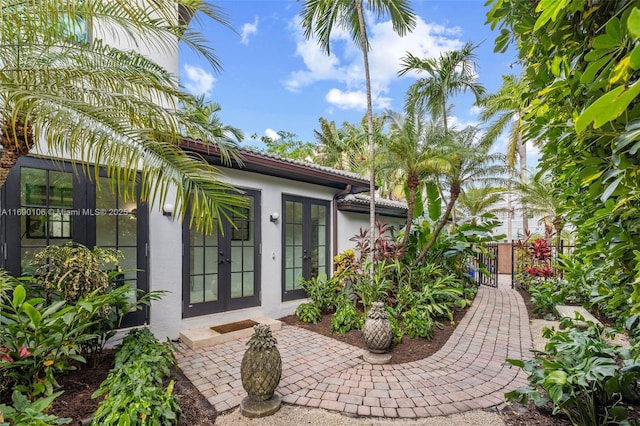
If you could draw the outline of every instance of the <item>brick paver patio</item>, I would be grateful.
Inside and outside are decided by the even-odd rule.
[[[297,405],[322,408],[360,416],[416,418],[445,415],[496,406],[504,402],[504,393],[526,384],[526,375],[519,369],[505,365],[506,358],[529,358],[532,344],[527,312],[522,299],[503,279],[498,289],[481,287],[473,305],[442,349],[430,357],[407,364],[371,365],[361,360],[363,350],[300,328],[284,325],[280,331],[274,332],[283,361],[282,379],[276,392],[281,396],[284,402]],[[219,412],[236,407],[246,395],[240,381],[240,363],[246,347],[244,340],[193,350],[183,346],[177,360],[182,371]]]

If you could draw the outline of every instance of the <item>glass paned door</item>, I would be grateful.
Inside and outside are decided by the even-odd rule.
[[[323,273],[328,275],[329,267],[329,201],[289,196],[283,196],[283,210],[284,214],[283,223],[283,300],[293,300],[306,297],[306,293],[303,288],[301,282]]]
[[[34,257],[37,252],[48,245],[60,245],[71,242],[81,244],[91,248],[95,246],[117,248],[125,254],[122,264],[125,273],[120,280],[124,283],[147,292],[146,259],[148,236],[147,207],[140,202],[124,203],[118,195],[113,194],[107,179],[102,177],[95,181],[93,171],[89,172],[92,178],[88,178],[80,168],[74,168],[70,163],[23,157],[10,173],[3,189],[3,221],[5,267],[14,276],[34,273]],[[122,325],[129,326],[142,324],[148,319],[146,310],[127,314]]]
[[[138,241],[146,238],[139,239],[139,207],[136,202],[125,202],[118,194],[118,190],[112,191],[110,178],[100,177],[95,187],[95,209],[91,212],[95,220],[95,245],[102,248],[111,248],[119,250],[123,254],[120,264],[123,274],[118,279],[118,285],[129,285],[132,290],[128,296],[130,302],[134,302],[137,295],[138,282],[146,282],[144,275],[146,270],[144,253],[140,252],[147,246],[140,247]],[[130,312],[123,321],[125,326],[141,324],[140,320],[144,315],[144,310]]]
[[[46,170],[21,167],[19,181],[20,199],[18,208],[8,210],[16,214],[20,221],[20,274],[34,274],[34,257],[37,252],[48,245],[60,245],[73,240],[73,222],[76,211],[73,210],[74,179],[72,173],[52,170]]]
[[[231,222],[224,219],[222,229],[215,229],[212,234],[207,235],[189,227],[187,222],[183,227],[184,254],[183,261],[183,317],[190,317],[259,305],[259,287],[260,221],[255,219],[260,217],[259,206],[259,191],[244,190],[249,206],[231,217]]]

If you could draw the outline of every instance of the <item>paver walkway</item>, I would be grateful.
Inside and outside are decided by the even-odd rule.
[[[286,403],[327,409],[362,416],[414,418],[445,415],[495,406],[504,402],[504,393],[527,384],[526,375],[519,369],[505,365],[506,358],[529,358],[532,344],[526,307],[518,293],[503,282],[498,289],[481,287],[474,303],[445,345],[435,354],[422,360],[405,364],[371,365],[361,359],[363,350],[297,327],[283,325],[282,330],[274,332],[282,358],[283,366],[282,379],[276,391]],[[240,380],[240,363],[246,348],[244,340],[193,350],[184,347],[178,358],[179,365],[184,373],[218,411],[223,411],[236,407],[246,395]]]

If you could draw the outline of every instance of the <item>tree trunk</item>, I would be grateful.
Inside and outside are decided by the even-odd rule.
[[[3,152],[0,158],[0,187],[2,187],[6,181],[10,171],[16,164],[19,158],[28,154],[33,143],[33,130],[29,124],[25,124],[21,116],[14,121],[3,121],[0,131],[0,144],[3,148]]]
[[[417,266],[424,258],[428,252],[433,246],[437,240],[440,233],[445,226],[452,211],[456,201],[460,194],[461,189],[459,185],[456,185],[451,187],[450,199],[445,212],[440,222],[434,231],[430,240],[413,263],[413,266]]]
[[[518,140],[518,153],[520,164],[520,178],[521,184],[525,185],[527,180],[527,169],[526,164],[527,160],[526,149],[526,143],[524,143],[522,139],[522,135],[519,131],[517,136]],[[522,209],[522,216],[523,230],[525,235],[529,231],[528,216],[528,211],[526,203],[523,202],[521,207]]]
[[[405,230],[405,234],[398,248],[399,250],[403,250],[406,246],[411,232],[412,223],[414,212],[416,196],[416,187],[414,180],[418,178],[415,176],[408,176],[407,180],[407,184],[409,192],[409,198],[407,201],[407,205],[408,209]]]
[[[368,58],[368,42],[362,4],[362,0],[356,0],[355,5],[357,12],[360,27],[364,67],[365,71],[366,92],[367,104],[367,131],[368,135],[370,166],[370,190],[370,251],[369,259],[370,263],[369,274],[370,281],[373,285],[374,267],[374,254],[376,237],[375,232],[375,223],[376,219],[375,210],[375,145],[373,119],[371,87],[370,74]]]

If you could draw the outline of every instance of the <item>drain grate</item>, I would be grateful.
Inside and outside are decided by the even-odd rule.
[[[243,320],[236,322],[230,323],[217,326],[210,327],[210,329],[221,334],[228,333],[252,327],[259,324],[259,323],[252,320]]]

